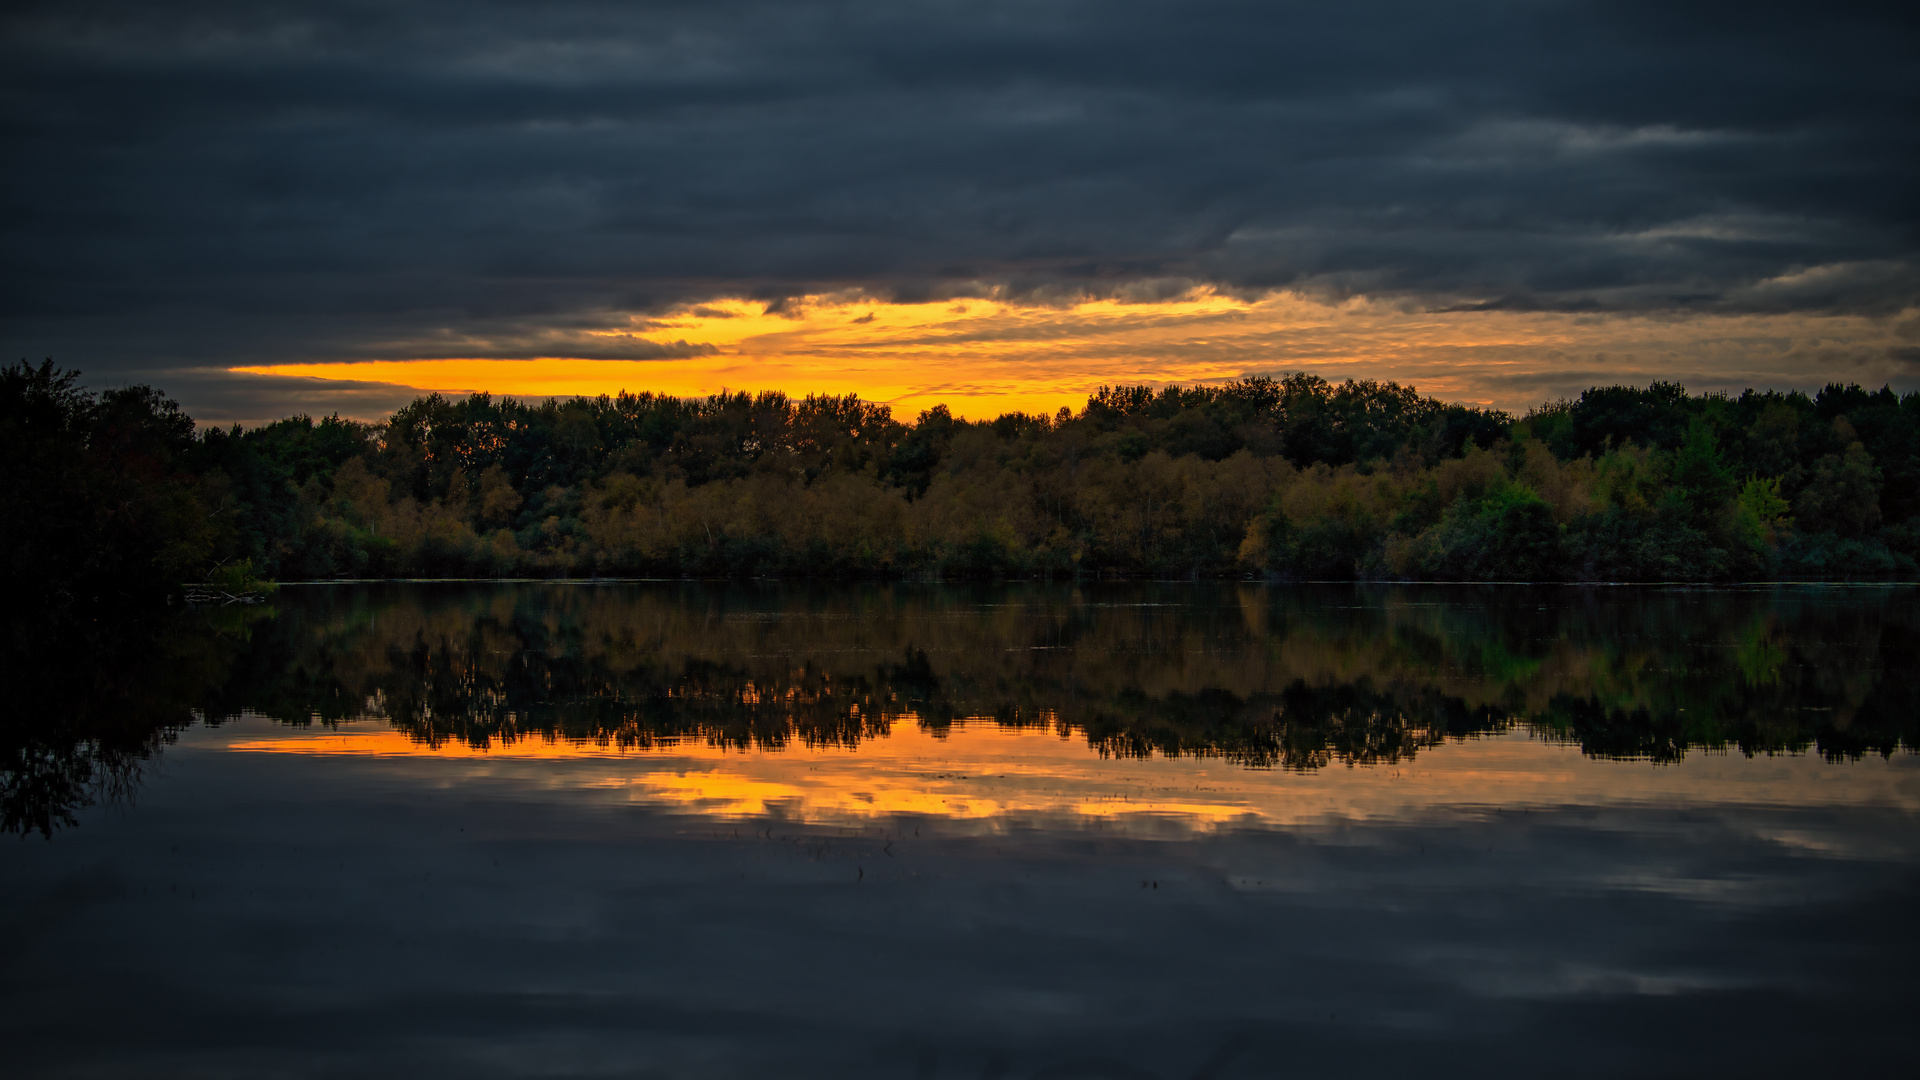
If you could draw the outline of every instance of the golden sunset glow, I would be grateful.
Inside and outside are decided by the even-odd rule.
[[[1605,762],[1519,734],[1447,744],[1404,764],[1329,768],[1310,772],[1252,769],[1217,758],[1105,760],[1082,740],[1045,730],[1004,728],[988,722],[961,723],[941,738],[905,720],[856,749],[796,747],[780,751],[731,751],[693,740],[655,749],[623,751],[589,742],[527,739],[483,751],[457,742],[431,747],[392,730],[321,732],[255,729],[226,747],[239,752],[388,758],[424,767],[494,771],[528,762],[541,766],[531,781],[718,819],[766,816],[828,824],[913,815],[987,824],[1010,815],[1067,815],[1089,822],[1154,818],[1200,831],[1239,821],[1293,826],[1338,818],[1404,820],[1436,807],[1537,807],[1678,801],[1740,804],[1882,804],[1920,811],[1920,758],[1860,762],[1845,773],[1828,768],[1816,754],[1749,760],[1737,755],[1696,755],[1676,766]]]
[[[520,359],[408,359],[234,367],[236,373],[324,379],[339,389],[374,383],[449,394],[483,392],[534,399],[645,390],[688,397],[730,390],[849,394],[891,405],[903,421],[937,403],[968,419],[1079,406],[1102,383],[1206,383],[1304,369],[1329,378],[1393,379],[1445,400],[1520,410],[1596,383],[1678,380],[1695,388],[1816,385],[1828,377],[1874,380],[1874,368],[1914,327],[1913,311],[1897,319],[1810,315],[1636,316],[1494,311],[1426,312],[1360,299],[1332,305],[1284,292],[1251,301],[1201,289],[1174,300],[1134,302],[1106,299],[1053,307],[982,298],[899,305],[838,296],[807,297],[772,311],[758,301],[721,300],[540,341],[541,355]],[[622,346],[692,354],[664,359],[581,359],[616,352]],[[473,352],[499,357],[500,343],[474,341]]]

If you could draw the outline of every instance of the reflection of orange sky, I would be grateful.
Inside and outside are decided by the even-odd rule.
[[[1047,307],[981,298],[901,305],[827,296],[802,299],[771,315],[758,303],[727,299],[540,341],[525,359],[445,359],[289,364],[235,368],[237,372],[385,384],[452,393],[485,392],[535,398],[649,390],[687,397],[721,390],[851,393],[893,405],[901,420],[939,402],[970,418],[1080,406],[1099,384],[1221,381],[1247,374],[1308,370],[1324,376],[1395,379],[1438,397],[1517,409],[1600,382],[1677,379],[1693,387],[1813,385],[1831,378],[1876,381],[1914,312],[1896,319],[1773,315],[1638,317],[1531,312],[1415,312],[1362,299],[1332,306],[1281,292],[1252,302],[1204,291],[1177,300],[1135,303],[1101,300]],[[645,342],[712,347],[711,355],[642,361],[569,359],[568,344],[587,356],[603,354],[610,342],[637,337]],[[474,353],[500,356],[503,343],[475,340]]]
[[[980,723],[959,724],[940,739],[911,722],[900,722],[888,736],[848,749],[724,750],[696,741],[635,752],[538,738],[484,751],[453,743],[433,749],[392,730],[319,732],[255,725],[220,736],[232,751],[376,757],[431,771],[435,783],[469,772],[495,777],[504,769],[525,782],[725,819],[768,815],[825,823],[914,815],[989,823],[1009,815],[1070,815],[1091,821],[1149,816],[1202,828],[1239,820],[1291,824],[1342,818],[1413,819],[1436,808],[1529,807],[1639,803],[1775,805],[1878,804],[1920,813],[1920,756],[1834,765],[1807,755],[1756,759],[1698,752],[1677,766],[1595,761],[1570,748],[1515,735],[1467,741],[1429,750],[1400,765],[1329,768],[1309,773],[1250,769],[1217,759],[1105,760],[1078,738]]]

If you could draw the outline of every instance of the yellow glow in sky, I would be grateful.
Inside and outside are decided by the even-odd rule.
[[[891,405],[904,421],[941,402],[968,419],[1080,406],[1100,384],[1211,382],[1304,369],[1326,377],[1393,379],[1443,399],[1517,410],[1600,383],[1675,380],[1695,388],[1816,387],[1831,379],[1874,385],[1905,372],[1892,358],[1907,338],[1920,338],[1920,317],[1911,311],[1894,318],[1792,315],[1637,316],[1526,312],[1428,312],[1362,299],[1332,305],[1284,292],[1249,301],[1201,289],[1181,299],[1140,303],[1101,299],[1054,307],[981,298],[899,305],[831,295],[803,298],[772,314],[759,302],[720,300],[539,341],[543,355],[520,359],[407,359],[237,367],[234,372],[330,380],[315,389],[372,383],[453,394],[484,392],[534,399],[645,390],[687,396],[731,390],[848,393]],[[670,360],[579,359],[634,340],[668,346],[681,342],[712,352]],[[475,353],[500,355],[499,343],[474,342]]]

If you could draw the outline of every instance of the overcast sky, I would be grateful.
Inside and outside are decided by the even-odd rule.
[[[441,358],[683,360],[716,351],[696,336],[614,331],[701,301],[834,295],[908,302],[975,297],[1055,307],[1089,296],[1156,302],[1206,290],[1254,302],[1274,293],[1427,315],[1532,312],[1720,327],[1726,319],[1862,328],[1825,371],[1809,359],[1804,384],[1834,375],[1910,386],[1919,375],[1920,37],[1912,5],[1489,2],[1327,3],[543,3],[66,3],[10,6],[0,58],[6,148],[0,336],[7,358],[51,356],[99,381],[154,380],[201,410],[238,417],[300,404],[300,382],[226,373],[237,366]]]

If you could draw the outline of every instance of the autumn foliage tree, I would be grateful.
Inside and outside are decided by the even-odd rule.
[[[939,406],[901,423],[885,407],[850,396],[723,393],[695,399],[647,393],[530,402],[487,396],[419,398],[380,423],[300,416],[252,429],[210,429],[196,436],[173,404],[144,387],[89,397],[53,370],[10,373],[12,433],[44,491],[15,501],[56,503],[70,487],[110,528],[81,530],[72,506],[14,542],[49,566],[85,548],[74,536],[146,535],[141,557],[161,577],[239,562],[285,578],[568,576],[983,577],[1262,577],[1297,580],[1678,580],[1912,576],[1920,550],[1920,396],[1834,385],[1817,393],[1692,394],[1676,384],[1600,387],[1520,416],[1441,402],[1394,383],[1253,377],[1210,386],[1102,386],[1080,409],[967,422]],[[111,474],[147,476],[128,500],[107,499]],[[73,570],[60,579],[109,581],[113,574]],[[76,469],[93,478],[76,487],[59,478]]]

